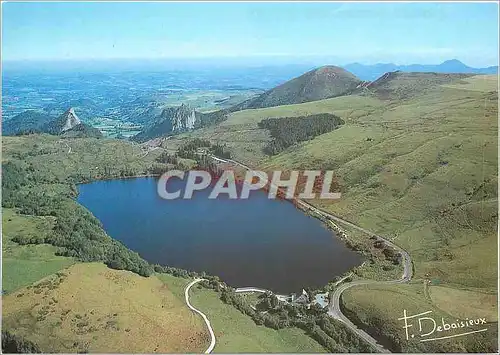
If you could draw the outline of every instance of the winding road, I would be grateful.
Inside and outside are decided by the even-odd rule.
[[[216,344],[216,340],[214,332],[209,320],[208,319],[206,315],[199,310],[192,306],[190,302],[189,301],[189,291],[192,286],[199,282],[205,280],[203,279],[195,279],[195,280],[188,284],[185,289],[185,300],[188,307],[193,311],[197,313],[202,317],[206,324],[210,334],[211,338],[211,342],[209,346],[205,351],[205,353],[211,353],[213,350]]]
[[[403,271],[402,277],[396,280],[388,281],[359,280],[342,284],[332,293],[330,298],[328,314],[332,317],[342,322],[359,336],[372,346],[376,350],[383,353],[391,353],[376,341],[371,335],[360,329],[343,314],[340,308],[340,301],[342,293],[346,290],[355,286],[371,284],[392,284],[405,283],[411,280],[413,273],[413,267],[410,255],[406,251],[389,240],[351,222],[320,209],[302,200],[296,199],[296,203],[307,210],[312,211],[329,220],[338,222],[365,233],[378,239],[384,241],[385,244],[400,253],[402,257]],[[223,159],[212,156],[213,159],[222,162],[231,163],[241,167],[247,170],[254,170],[246,165],[231,159]],[[268,180],[267,175],[262,175],[258,174],[260,178]]]

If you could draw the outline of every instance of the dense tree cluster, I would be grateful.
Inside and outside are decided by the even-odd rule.
[[[198,157],[197,162],[196,169],[200,170],[204,170],[210,173],[212,177],[212,181],[213,181],[222,175],[224,169],[220,168],[214,161],[213,159],[206,155],[203,155]]]
[[[82,207],[74,203],[70,194],[64,195],[51,195],[44,191],[35,188],[36,183],[43,178],[19,163],[8,162],[2,165],[3,197],[1,206],[9,208],[17,208],[21,214],[56,217],[53,231],[45,236],[40,234],[22,238],[16,235],[13,240],[21,244],[33,244],[48,243],[61,248],[60,255],[75,257],[83,261],[102,261],[112,268],[129,270],[143,276],[149,276],[152,271],[152,267],[136,253],[125,247],[122,243],[107,236],[103,230],[101,224],[92,214]]]
[[[179,147],[177,152],[177,156],[183,158],[195,160],[198,160],[200,156],[199,148],[206,148],[204,153],[210,153],[218,157],[229,159],[231,157],[230,153],[227,149],[227,145],[217,143],[212,145],[209,140],[196,138],[191,140],[190,140]]]
[[[217,144],[211,146],[210,148],[210,152],[214,155],[220,158],[229,159],[231,158],[231,155],[227,148],[226,144]]]
[[[271,118],[265,119],[258,123],[259,128],[268,129],[273,140],[263,149],[267,154],[274,155],[295,144],[304,141],[309,140],[319,135],[332,131],[345,122],[341,118],[332,114],[325,113],[308,116],[294,117]]]
[[[43,131],[43,127],[54,118],[45,113],[29,110],[21,113],[7,120],[3,120],[2,125],[2,134],[6,136],[9,135],[23,135],[35,133],[39,133]]]
[[[177,156],[173,155],[171,155],[167,152],[163,152],[161,155],[156,158],[156,161],[160,163],[167,164],[171,164],[176,165],[178,164],[178,160]]]
[[[177,156],[182,158],[196,160],[198,156],[197,152],[199,148],[209,148],[211,145],[210,141],[205,139],[195,138],[184,143],[178,148],[177,152]]]
[[[209,140],[198,138],[193,138],[195,139],[190,139],[189,141],[184,143],[181,147],[182,148],[188,150],[195,150],[198,148],[206,147],[210,147],[211,146],[211,142]]]
[[[380,249],[382,249],[382,252],[386,259],[390,261],[396,265],[401,263],[402,257],[401,253],[397,251],[393,248],[389,246],[387,246],[385,242],[382,240],[375,239],[374,243],[374,247]]]

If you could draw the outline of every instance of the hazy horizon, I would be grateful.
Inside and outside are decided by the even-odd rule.
[[[280,64],[343,65],[356,62],[364,64],[391,63],[400,65],[419,64],[438,64],[446,60],[457,59],[472,67],[498,66],[498,3],[263,3],[229,2],[225,3],[129,2],[25,2],[2,3],[2,63],[12,63],[58,61],[66,62],[91,61],[165,61],[196,60],[207,61],[221,59],[242,63],[246,61],[263,65]]]
[[[213,57],[209,58],[184,58],[180,59],[168,58],[139,58],[129,59],[125,58],[95,59],[26,60],[14,60],[2,61],[2,69],[4,73],[15,73],[20,71],[29,72],[46,72],[50,73],[75,71],[88,72],[97,72],[154,71],[159,72],[175,70],[218,70],[269,68],[295,68],[297,74],[323,66],[328,65],[343,67],[354,64],[360,64],[368,66],[387,65],[403,66],[408,65],[438,65],[446,62],[428,63],[424,62],[416,63],[404,63],[382,62],[372,63],[360,61],[341,63],[336,60],[288,57],[278,58],[261,57],[247,58]],[[458,58],[450,58],[445,61],[457,60],[470,67],[481,69],[486,67],[474,67]],[[497,64],[488,67],[497,67]]]

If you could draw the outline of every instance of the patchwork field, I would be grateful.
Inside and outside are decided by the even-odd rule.
[[[100,263],[77,264],[46,278],[35,284],[19,290],[3,298],[3,327],[36,343],[45,352],[74,352],[157,353],[202,352],[208,344],[208,334],[200,318],[186,307],[182,298],[178,297],[178,292],[172,292],[169,286],[154,276],[144,278],[130,272],[113,270]]]

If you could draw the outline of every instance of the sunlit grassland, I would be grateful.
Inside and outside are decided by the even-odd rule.
[[[482,75],[478,76],[474,76],[469,78],[462,79],[461,83],[448,84],[442,86],[449,87],[459,89],[468,90],[488,92],[489,91],[494,91],[498,90],[498,79],[496,75]]]
[[[379,108],[383,107],[384,103],[375,98],[353,95],[305,103],[302,104],[288,105],[259,109],[246,110],[232,113],[228,119],[221,124],[221,126],[230,126],[248,124],[256,124],[265,118],[278,117],[289,117],[306,116],[323,113],[331,113],[334,109],[336,114],[348,120],[363,116]]]
[[[486,293],[476,289],[458,289],[447,287],[434,285],[429,287],[429,296],[434,306],[448,313],[453,317],[460,319],[470,318],[472,314],[476,317],[484,317],[489,322],[498,322],[498,316],[497,297],[495,293]]]
[[[188,309],[176,288],[180,281],[172,277],[167,283],[154,276],[146,278],[127,271],[112,270],[100,263],[79,263],[54,275],[50,276],[31,286],[19,290],[3,298],[3,327],[36,343],[45,352],[62,352],[137,353],[200,353],[209,345],[208,332],[200,318]]]

